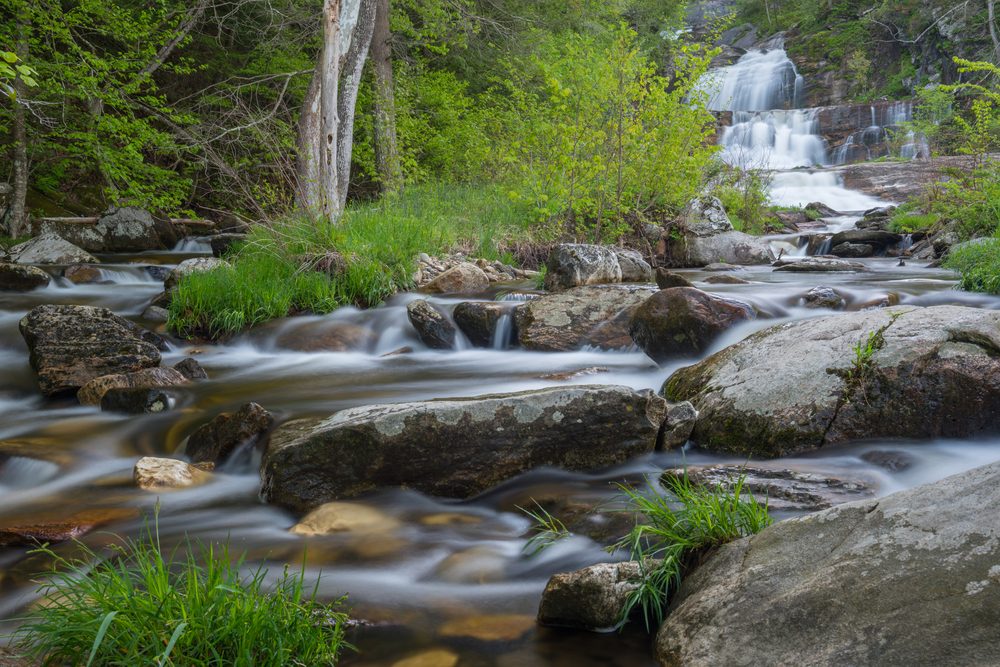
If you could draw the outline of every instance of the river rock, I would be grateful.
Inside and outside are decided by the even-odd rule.
[[[230,267],[230,264],[224,260],[213,257],[199,257],[188,259],[183,261],[174,268],[168,276],[164,283],[164,287],[167,292],[176,289],[181,280],[186,277],[195,273],[207,272],[222,268]]]
[[[440,627],[439,634],[443,637],[462,639],[470,639],[485,642],[502,642],[507,643],[514,642],[530,632],[535,628],[535,619],[529,615],[511,614],[492,614],[479,616],[467,615],[447,621]]]
[[[423,291],[436,294],[468,294],[479,293],[488,289],[490,281],[488,276],[481,268],[470,262],[462,262],[437,276],[422,287]]]
[[[842,258],[863,258],[872,257],[875,253],[875,249],[872,245],[845,242],[832,247],[829,254]]]
[[[686,277],[662,267],[656,270],[656,284],[661,290],[676,287],[693,287],[694,285]]]
[[[588,345],[603,349],[618,349],[630,347],[634,344],[628,330],[634,309],[656,292],[650,288],[608,285],[579,287],[531,300],[518,306],[514,311],[519,343],[524,349],[539,351],[566,351],[577,350]]]
[[[222,258],[228,254],[240,243],[244,242],[247,238],[247,234],[231,233],[216,234],[210,238],[210,244],[213,256],[217,258]],[[335,266],[340,266],[346,264],[342,256],[338,253],[334,252],[324,256],[318,261],[314,265],[317,271],[327,273],[327,275],[336,275],[342,271],[333,270]],[[333,259],[334,257],[338,258],[340,263]]]
[[[115,387],[106,391],[100,400],[100,407],[102,411],[129,414],[154,414],[170,410],[176,403],[177,399],[173,394],[166,390],[156,388],[132,387]]]
[[[653,270],[640,253],[634,250],[620,249],[615,249],[614,251],[621,269],[621,282],[634,282],[647,283],[653,281]]]
[[[193,381],[208,380],[208,374],[198,361],[191,357],[187,357],[174,365],[173,369],[179,372],[189,380]]]
[[[718,284],[741,285],[750,284],[750,281],[744,279],[733,275],[725,274],[718,275],[713,275],[706,278],[704,282],[708,284]]]
[[[622,268],[615,250],[604,246],[585,244],[561,244],[553,248],[548,260],[544,286],[546,290],[557,291],[587,285],[622,283]]]
[[[142,320],[152,324],[166,324],[169,320],[169,310],[160,306],[150,305],[145,308],[140,316]]]
[[[184,452],[193,463],[207,462],[219,465],[225,462],[235,453],[241,450],[252,450],[260,445],[274,426],[275,421],[272,415],[257,403],[251,402],[243,405],[234,413],[222,413],[217,416],[194,432],[189,438]]]
[[[35,238],[10,248],[8,254],[10,261],[20,264],[93,264],[100,263],[97,259],[82,249],[54,234],[44,233]]]
[[[77,398],[82,405],[100,405],[104,394],[111,389],[135,388],[148,389],[170,387],[186,384],[189,380],[180,372],[172,368],[152,367],[128,373],[104,375],[91,380],[78,391]]]
[[[63,277],[75,284],[90,284],[97,283],[103,280],[101,269],[97,266],[82,264],[68,266],[63,272]]]
[[[686,577],[656,638],[656,657],[661,665],[895,665],[1000,664],[1000,646],[995,625],[1000,606],[1000,466],[996,463],[880,499],[843,504],[808,516],[776,523],[757,535],[722,546],[707,561]]]
[[[183,488],[202,484],[208,481],[211,477],[210,473],[182,461],[174,459],[150,457],[145,457],[138,460],[133,471],[134,484],[140,489],[154,491]]]
[[[296,420],[276,429],[265,452],[261,470],[264,496],[273,503],[302,511],[333,500],[356,496],[381,486],[407,486],[429,494],[452,497],[469,497],[525,471],[547,465],[574,470],[588,470],[616,464],[655,448],[667,404],[650,391],[637,392],[625,387],[580,385],[482,397],[359,407],[342,411],[325,420]]]
[[[68,514],[61,516],[50,516],[46,514],[34,517],[30,523],[0,523],[0,547],[13,546],[26,546],[35,547],[42,543],[61,542],[79,538],[97,528],[116,521],[135,518],[138,510],[128,507],[98,507],[78,510],[69,509]]]
[[[102,241],[101,246],[93,249],[103,252],[133,252],[172,248],[177,242],[179,237],[173,225],[167,220],[154,217],[149,211],[135,207],[110,208],[101,216],[94,229]]]
[[[513,305],[497,302],[464,302],[457,305],[452,313],[455,323],[474,346],[491,349],[498,324],[503,316],[507,315],[513,318]],[[512,339],[516,340],[516,331],[512,335]]]
[[[754,310],[748,305],[714,296],[695,288],[680,287],[663,290],[653,295],[637,308],[632,318],[629,330],[631,337],[648,356],[659,363],[679,357],[696,355],[702,352],[723,332],[737,323],[755,318]]]
[[[631,561],[616,563],[601,563],[572,572],[553,575],[549,580],[542,594],[537,618],[538,624],[600,632],[611,632],[622,624],[625,605],[630,594],[639,588],[642,573],[640,563]]]
[[[785,511],[814,511],[828,508],[838,504],[860,500],[874,496],[876,487],[872,480],[859,477],[848,479],[789,469],[744,465],[711,465],[671,469],[664,472],[664,478],[686,476],[694,484],[714,489],[720,487],[732,491],[738,479],[743,478],[743,491],[757,498],[760,503],[766,502],[770,510]]]
[[[294,322],[278,334],[274,341],[275,346],[283,349],[304,352],[343,352],[357,350],[368,351],[374,347],[378,340],[378,335],[367,327],[349,322],[339,321],[320,320],[312,322]],[[257,328],[255,336],[268,337],[274,329],[266,324]]]
[[[821,218],[828,218],[840,216],[839,212],[820,202],[811,202],[804,207],[804,210],[813,212]]]
[[[304,516],[290,531],[295,534],[305,536],[327,535],[341,533],[369,534],[391,532],[401,528],[401,522],[371,506],[358,503],[342,502],[331,502],[321,505]]]
[[[699,412],[692,440],[709,450],[768,457],[780,456],[858,439],[893,438],[959,438],[1000,431],[1000,312],[957,306],[937,306],[928,308],[882,309],[788,323],[765,329],[695,365],[677,371],[664,385],[664,395],[671,401],[690,400]],[[859,374],[856,370],[856,347],[881,329],[885,342]]]
[[[457,329],[446,313],[424,299],[418,299],[407,304],[407,316],[421,341],[431,349],[454,349],[457,335]]]
[[[822,286],[818,286],[809,290],[803,297],[803,304],[808,308],[823,308],[837,310],[842,308],[846,305],[846,301],[840,294],[830,287]]]
[[[889,246],[898,244],[903,238],[901,235],[875,229],[868,229],[866,230],[857,229],[838,232],[832,237],[831,244],[835,247],[844,243],[869,245],[882,250]]]
[[[437,648],[420,652],[403,658],[392,663],[391,667],[456,667],[460,661],[460,656],[452,651],[444,648]]]
[[[0,291],[10,291],[25,292],[41,287],[47,287],[51,279],[48,273],[41,269],[30,265],[5,263],[0,262]]]
[[[735,265],[760,265],[771,264],[775,259],[773,252],[768,244],[755,237],[736,230],[711,236],[692,236],[686,235],[676,238],[669,236],[665,237],[665,260],[668,265],[677,268],[697,268],[716,262],[722,262]]]
[[[689,441],[694,428],[697,422],[698,412],[690,402],[684,401],[678,403],[668,404],[666,415],[661,434],[661,448],[667,450],[682,447]]]
[[[114,314],[109,309],[87,306],[65,305],[43,305],[32,309],[19,323],[20,331],[29,348],[31,365],[37,374],[41,390],[47,396],[76,391],[95,378],[111,374],[132,372],[160,365],[160,349],[166,349],[166,344],[161,338]]]
[[[866,270],[866,266],[861,263],[830,257],[806,257],[774,261],[775,271],[788,272],[862,272]]]

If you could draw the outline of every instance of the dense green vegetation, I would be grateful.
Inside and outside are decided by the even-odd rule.
[[[68,559],[46,548],[39,551],[54,562],[42,590],[46,604],[37,606],[20,630],[20,652],[45,663],[94,666],[185,665],[195,667],[307,665],[334,665],[346,644],[344,640],[346,616],[337,605],[321,604],[305,586],[304,573],[285,572],[273,582],[264,568],[249,570],[241,559],[234,560],[228,550],[185,542],[168,552],[154,529],[138,539],[125,542],[109,560],[78,544],[81,555]]]
[[[1000,238],[985,238],[970,242],[951,251],[946,259],[945,266],[959,272],[962,276],[961,287],[967,290],[1000,294]]]

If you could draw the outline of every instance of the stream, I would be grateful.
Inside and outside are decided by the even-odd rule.
[[[259,501],[259,480],[254,463],[221,468],[208,485],[156,495],[133,487],[132,470],[138,456],[174,456],[191,432],[216,415],[254,400],[282,419],[326,415],[352,406],[516,391],[568,384],[617,384],[657,390],[675,369],[697,361],[694,357],[660,368],[638,350],[541,353],[511,349],[432,351],[422,345],[407,320],[405,304],[418,295],[402,294],[370,312],[346,307],[329,315],[287,319],[222,345],[193,345],[174,339],[163,366],[192,355],[207,369],[209,380],[192,385],[179,406],[165,413],[128,417],[41,397],[17,325],[20,318],[40,303],[100,305],[145,325],[139,314],[163,286],[145,267],[170,267],[187,258],[209,254],[206,243],[188,240],[174,252],[101,256],[104,283],[78,286],[57,278],[49,287],[27,293],[0,292],[0,527],[91,511],[109,520],[81,541],[100,549],[110,534],[138,536],[158,506],[158,531],[167,546],[187,536],[206,542],[225,542],[277,575],[286,563],[295,570],[308,556],[306,574],[328,601],[348,593],[352,617],[364,620],[348,634],[358,651],[345,654],[343,665],[387,666],[424,651],[438,648],[458,655],[460,666],[652,666],[649,638],[636,623],[621,633],[602,635],[537,627],[533,620],[548,576],[610,559],[600,543],[577,534],[533,556],[524,552],[532,523],[519,508],[545,499],[565,508],[618,505],[615,482],[641,483],[666,468],[687,464],[745,462],[692,449],[647,455],[618,468],[582,473],[537,469],[466,501],[432,498],[410,490],[386,489],[355,501],[381,516],[381,529],[361,535],[346,533],[306,538],[288,532],[299,517]],[[900,267],[895,257],[864,259],[865,272],[816,274],[774,272],[770,266],[747,267],[738,274],[750,284],[718,285],[703,282],[711,274],[698,270],[680,271],[700,288],[753,303],[766,316],[733,329],[716,342],[709,354],[775,323],[832,314],[803,306],[803,294],[821,284],[843,293],[852,311],[897,295],[901,306],[959,305],[1000,310],[1000,298],[955,291],[955,275],[914,261]],[[776,462],[775,466],[828,475],[862,474],[882,496],[1000,459],[1000,437],[978,441],[862,442]],[[884,202],[845,189],[832,174],[799,170],[786,150],[773,189],[779,203],[825,202],[837,210],[860,211]],[[0,607],[0,635],[17,625],[13,620],[37,599],[35,576],[47,563],[27,547],[0,547]],[[299,352],[282,347],[289,337],[314,335],[347,322],[374,330],[378,339],[367,352]],[[906,464],[893,471],[868,461],[867,453],[903,450]],[[531,284],[501,285],[481,298],[494,299],[534,290]],[[776,250],[803,253],[803,240],[793,236],[769,238]],[[852,226],[861,213],[829,219],[825,233]],[[602,371],[554,381],[543,376],[592,368]],[[785,123],[794,114],[776,114],[771,122]],[[447,309],[458,300],[432,298]],[[384,356],[407,345],[413,353]],[[67,542],[56,549],[70,554],[75,546]],[[752,104],[768,108],[758,95]]]

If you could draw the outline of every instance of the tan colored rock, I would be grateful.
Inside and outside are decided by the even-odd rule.
[[[159,490],[184,488],[202,484],[208,481],[212,476],[208,473],[180,460],[154,457],[145,457],[138,460],[133,471],[134,481],[137,487],[146,490]]]
[[[485,272],[474,264],[467,262],[463,262],[439,275],[422,287],[425,292],[442,294],[451,293],[474,293],[483,291],[489,287],[490,281]]]
[[[80,389],[77,394],[78,401],[83,405],[100,405],[103,397],[110,389],[151,389],[176,386],[186,384],[190,381],[180,372],[172,368],[154,367],[130,373],[105,375],[91,380]]]
[[[381,533],[395,531],[401,523],[393,517],[387,515],[372,507],[358,503],[340,502],[331,502],[320,506],[308,514],[290,530],[296,534],[306,536],[324,535],[349,532],[356,533]]]
[[[448,621],[439,629],[442,637],[469,638],[487,642],[499,642],[516,640],[535,628],[535,618],[527,615],[506,614],[498,615],[469,616]]]
[[[458,663],[460,657],[451,650],[443,649],[433,649],[426,651],[404,658],[393,663],[391,667],[455,667]]]

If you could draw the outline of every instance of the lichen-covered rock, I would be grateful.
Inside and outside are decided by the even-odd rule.
[[[621,282],[636,282],[645,283],[654,281],[653,270],[640,253],[634,250],[620,249],[615,249],[614,251],[621,269]]]
[[[829,257],[806,257],[780,260],[774,262],[775,271],[788,272],[861,272],[866,270],[866,266],[862,263]]]
[[[696,268],[717,262],[722,262],[735,265],[761,265],[773,263],[775,256],[769,245],[760,239],[738,231],[729,231],[710,236],[704,236],[692,234],[685,234],[678,236],[667,235],[664,239],[664,258],[667,265],[677,268]]]
[[[264,496],[271,502],[302,511],[330,501],[355,496],[382,486],[407,486],[429,494],[452,497],[469,497],[529,469],[549,465],[575,470],[589,470],[619,463],[655,448],[667,404],[650,391],[637,392],[625,387],[581,385],[482,397],[360,407],[342,411],[325,420],[297,420],[277,428],[267,446],[261,468]]]
[[[803,305],[808,308],[823,308],[836,310],[843,308],[846,304],[845,298],[832,288],[824,286],[818,286],[809,290],[803,297]]]
[[[667,450],[684,446],[690,439],[698,417],[698,412],[690,402],[683,401],[668,405],[661,435],[661,448]]]
[[[1000,644],[996,622],[1000,613],[1000,466],[996,463],[880,499],[849,503],[800,518],[778,522],[757,535],[720,547],[705,563],[686,576],[656,639],[656,658],[663,667],[733,665],[897,665],[1000,664]]]
[[[43,270],[33,266],[22,264],[0,263],[0,291],[13,291],[22,292],[48,286],[51,279],[49,274]]]
[[[615,250],[604,246],[585,244],[560,244],[554,248],[549,256],[544,284],[545,289],[552,291],[564,290],[579,286],[617,283],[622,282],[622,268]]]
[[[421,341],[431,349],[454,349],[457,335],[457,329],[447,314],[426,300],[418,299],[407,304],[407,313],[408,319]]]
[[[180,460],[154,457],[145,457],[136,462],[133,472],[134,483],[140,489],[153,491],[184,488],[202,484],[208,481],[212,477],[209,473]]]
[[[79,264],[100,263],[97,259],[84,250],[51,233],[45,233],[9,249],[8,254],[10,261],[20,264]]]
[[[608,285],[579,287],[525,302],[514,310],[519,343],[524,349],[540,351],[569,351],[591,346],[603,349],[620,349],[630,347],[634,344],[628,330],[634,309],[657,291],[651,288]]]
[[[666,382],[663,393],[671,401],[690,400],[700,413],[692,438],[704,449],[767,457],[780,456],[858,439],[964,437],[1000,431],[1000,312],[957,306],[938,306],[927,308],[890,308],[787,323],[763,330],[695,365],[677,371]],[[859,366],[856,348],[880,332],[885,343]]]
[[[178,240],[178,234],[169,220],[156,218],[149,211],[136,207],[110,208],[101,216],[94,229],[102,241],[100,247],[94,249],[104,252],[133,252],[172,248]]]
[[[659,363],[680,357],[696,355],[704,351],[723,332],[736,324],[756,317],[753,309],[746,304],[715,296],[694,288],[677,287],[664,290],[656,293],[637,308],[631,320],[629,331],[632,338],[648,356]]]
[[[212,271],[217,269],[230,267],[230,264],[224,260],[213,257],[198,257],[184,260],[173,269],[164,282],[164,289],[168,292],[176,288],[180,281],[184,278],[195,273]]]
[[[452,313],[455,323],[475,347],[492,348],[498,324],[504,316],[513,317],[513,304],[498,302],[464,302],[457,305]],[[512,339],[516,339],[516,333],[512,333]]]
[[[166,349],[166,344],[161,338],[114,314],[109,309],[87,306],[65,305],[43,305],[32,309],[18,324],[30,352],[29,360],[38,377],[38,382],[43,393],[48,396],[76,391],[95,378],[111,374],[128,373],[160,365],[160,349]]]
[[[193,358],[188,357],[173,365],[173,369],[179,372],[189,380],[193,381],[208,380],[208,374],[198,361]]]
[[[692,236],[701,237],[709,237],[733,231],[735,230],[722,202],[716,197],[702,197],[693,199],[682,213],[682,222],[685,233]]]
[[[472,294],[484,291],[489,287],[490,281],[488,275],[480,268],[471,262],[463,262],[445,271],[424,285],[421,289],[426,292],[437,294]]]
[[[100,405],[106,392],[112,389],[147,389],[171,387],[186,384],[189,380],[181,373],[173,368],[151,367],[128,373],[104,375],[91,380],[78,391],[77,398],[81,404],[95,406]]]
[[[538,621],[541,625],[564,627],[600,632],[611,632],[622,624],[625,605],[630,594],[640,587],[642,570],[638,562],[631,561],[616,563],[601,563],[572,572],[553,575],[549,580],[542,594],[538,614]]]
[[[217,416],[194,432],[189,438],[185,450],[186,455],[195,463],[209,462],[219,466],[239,451],[251,451],[261,445],[274,425],[274,418],[269,412],[257,403],[252,402],[242,405],[236,413],[222,413]]]

